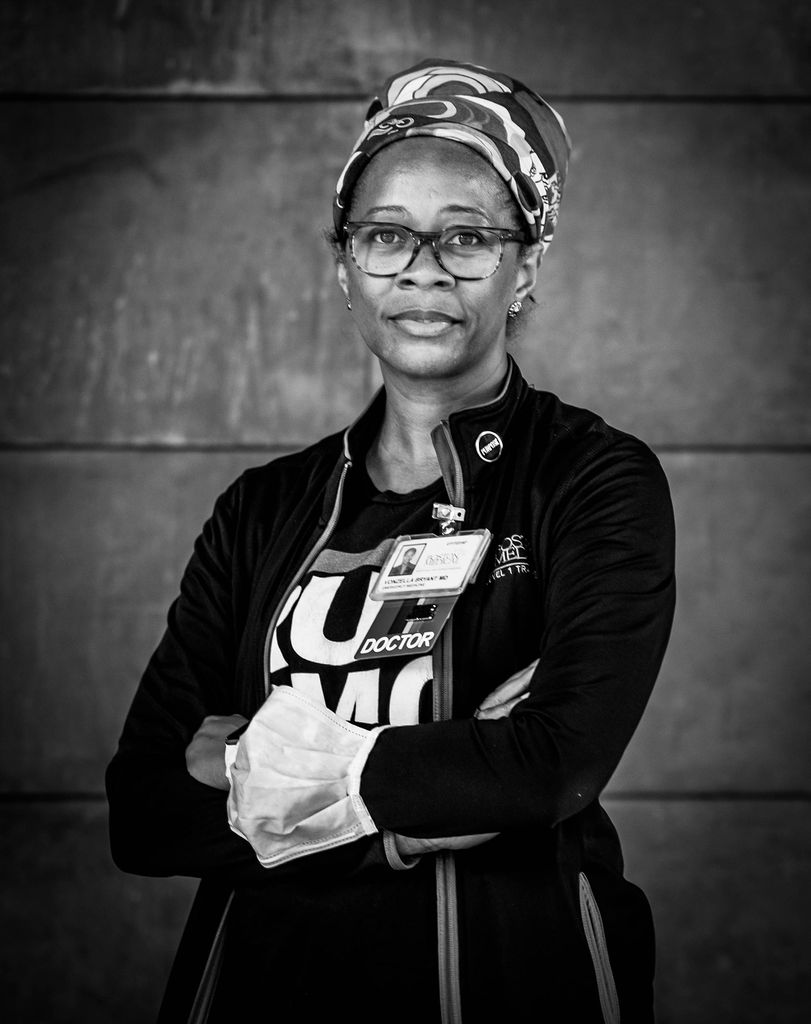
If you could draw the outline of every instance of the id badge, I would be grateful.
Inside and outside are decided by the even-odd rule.
[[[397,538],[370,595],[372,599],[385,601],[396,599],[459,596],[477,573],[492,535],[488,529],[458,532],[448,536],[437,536],[433,534],[404,535]]]
[[[396,539],[369,597],[382,603],[382,607],[355,654],[356,660],[426,653],[433,648],[459,597],[476,576],[492,536],[489,530],[483,529],[441,537],[431,534],[402,535]]]

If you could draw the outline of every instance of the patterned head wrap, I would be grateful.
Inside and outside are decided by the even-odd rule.
[[[385,146],[409,137],[430,136],[452,140],[468,146],[484,157],[507,184],[526,221],[529,240],[547,248],[555,228],[571,145],[562,119],[548,103],[517,80],[478,66],[446,60],[427,60],[388,79],[380,97],[373,99],[361,134],[337,183],[333,211],[336,231],[342,237],[351,196],[358,179],[373,156]]]

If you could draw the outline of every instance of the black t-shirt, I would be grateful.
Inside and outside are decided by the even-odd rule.
[[[447,499],[441,478],[424,487],[404,494],[376,490],[362,463],[350,470],[338,525],[328,542],[281,610],[272,640],[270,658],[270,684],[290,684],[349,721],[365,726],[380,724],[408,725],[431,720],[432,655],[397,654],[398,656],[355,661],[355,655],[382,605],[368,596],[397,535],[432,532],[432,503]]]

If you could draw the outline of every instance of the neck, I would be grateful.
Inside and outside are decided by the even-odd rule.
[[[427,485],[440,476],[440,469],[430,434],[439,422],[455,412],[493,400],[498,393],[508,366],[505,355],[503,362],[476,381],[428,381],[414,380],[389,372],[385,366],[381,367],[386,393],[386,409],[379,433],[370,447],[366,460],[367,470],[377,489],[404,493]]]

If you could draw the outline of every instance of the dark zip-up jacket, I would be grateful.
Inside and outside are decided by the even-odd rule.
[[[217,1006],[238,1008],[239,971],[269,970],[268,1019],[307,1021],[334,1017],[346,986],[355,1020],[556,1020],[641,1022],[652,1020],[653,929],[645,895],[624,878],[619,840],[598,800],[643,712],[665,651],[674,609],[673,520],[667,483],[657,459],[645,444],[589,413],[529,387],[512,361],[505,385],[495,401],[453,414],[432,433],[450,502],[465,509],[464,529],[487,527],[495,539],[477,578],[462,596],[434,651],[434,719],[433,723],[389,728],[380,735],[362,775],[361,794],[380,831],[427,837],[499,832],[495,839],[466,851],[425,856],[412,871],[392,871],[375,836],[268,871],[259,865],[250,846],[228,829],[224,792],[197,783],[186,771],[185,749],[206,714],[253,714],[265,699],[267,643],[279,607],[335,528],[343,485],[378,430],[386,400],[383,391],[351,429],[242,475],[219,499],[196,544],[163,638],[141,680],[107,777],[113,857],[124,871],[159,876],[182,874],[202,879],[164,1001],[162,1021],[217,1020]],[[506,719],[474,719],[476,707],[499,683],[538,658],[529,694]],[[264,922],[261,951],[245,941],[245,920]],[[229,930],[241,940],[229,953]]]

